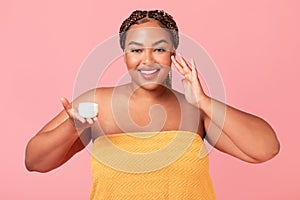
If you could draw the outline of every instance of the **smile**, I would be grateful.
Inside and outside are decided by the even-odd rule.
[[[155,69],[151,70],[137,70],[143,74],[148,75],[149,75],[153,74],[161,70],[159,69]]]

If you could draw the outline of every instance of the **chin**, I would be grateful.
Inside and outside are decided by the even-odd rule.
[[[145,90],[154,91],[160,88],[165,87],[166,87],[163,83],[155,82],[149,82],[145,83],[145,82],[143,83],[138,83],[137,85],[137,83],[135,84],[139,87],[137,88],[141,88]]]
[[[165,87],[167,87],[165,85],[154,83],[150,83],[145,85],[139,86],[142,88],[146,90],[153,91],[160,88]]]

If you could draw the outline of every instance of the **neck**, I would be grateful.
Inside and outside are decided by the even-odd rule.
[[[144,100],[148,100],[152,101],[153,100],[157,100],[166,95],[169,93],[169,89],[166,87],[162,85],[157,86],[153,89],[148,89],[147,87],[143,87],[139,86],[132,82],[129,86],[132,93],[131,94],[131,98],[136,99],[143,98]]]

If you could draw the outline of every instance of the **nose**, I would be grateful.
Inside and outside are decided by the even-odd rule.
[[[150,64],[154,63],[154,59],[152,50],[151,48],[147,48],[144,52],[143,59],[143,64],[147,65]]]

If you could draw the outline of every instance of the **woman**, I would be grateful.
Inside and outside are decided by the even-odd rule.
[[[211,98],[204,93],[199,81],[197,70],[194,62],[189,63],[180,55],[175,52],[178,45],[178,28],[172,17],[163,11],[134,11],[122,24],[120,30],[120,45],[124,52],[124,59],[131,77],[131,83],[111,88],[99,88],[86,92],[71,103],[66,99],[62,98],[63,110],[34,136],[27,145],[25,163],[29,171],[47,172],[58,167],[67,161],[75,154],[83,149],[92,139],[93,143],[92,163],[93,183],[90,199],[216,199],[208,172],[208,162],[207,153],[203,147],[203,141],[204,137],[219,150],[249,163],[259,163],[269,160],[279,152],[279,143],[273,130],[267,122],[260,118],[231,107]],[[77,109],[80,102],[94,102],[99,105],[98,116],[91,118],[84,118],[80,116]],[[170,84],[170,67],[173,63],[183,78],[184,94],[174,91]],[[115,150],[116,145],[120,151]]]

